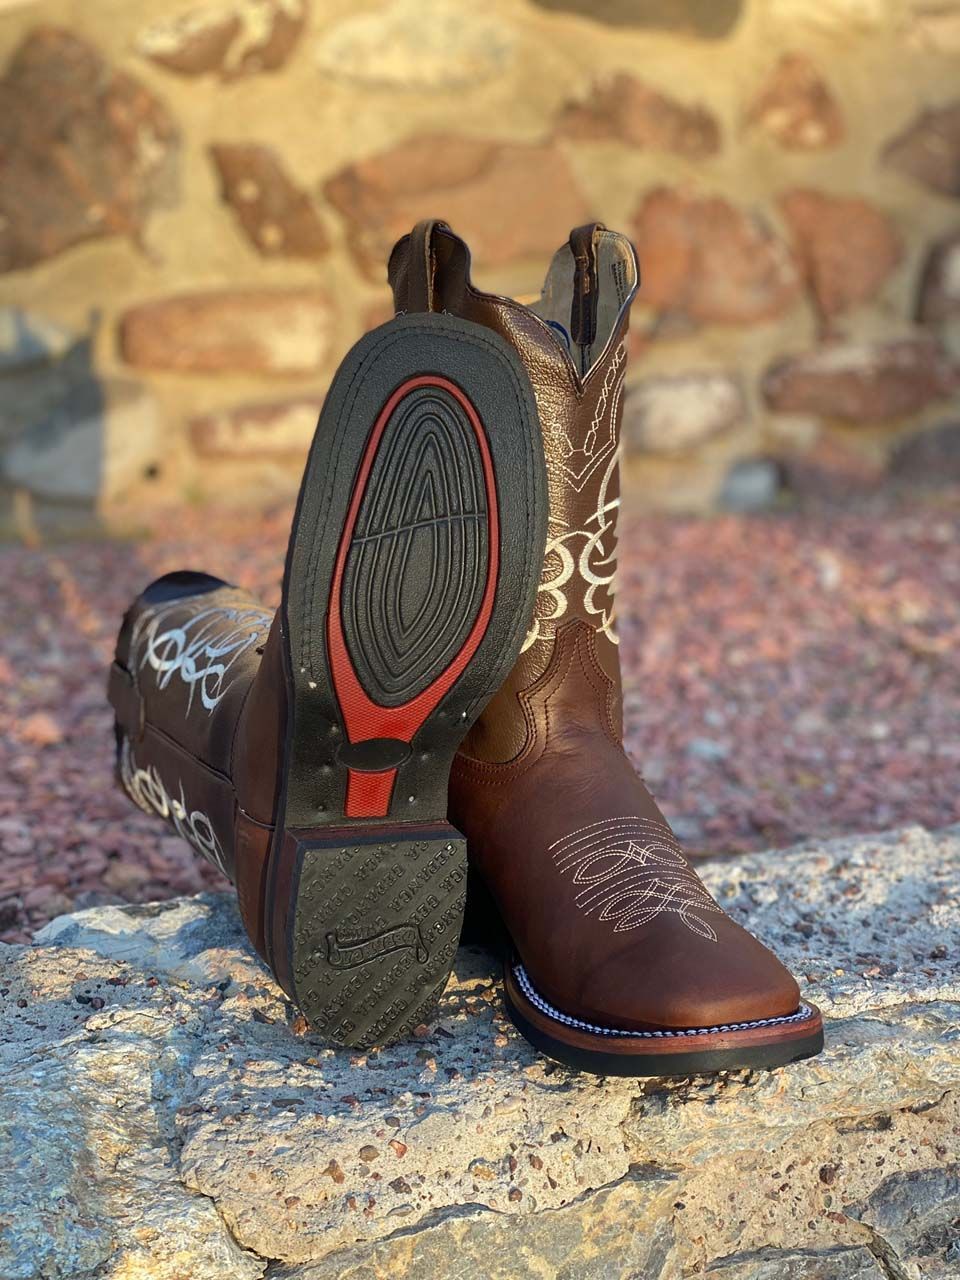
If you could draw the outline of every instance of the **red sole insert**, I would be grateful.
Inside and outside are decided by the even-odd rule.
[[[405,380],[389,397],[373,423],[359,467],[339,542],[330,591],[326,635],[333,687],[351,749],[380,739],[408,745],[463,673],[482,642],[491,619],[498,580],[500,529],[495,473],[487,433],[475,406],[459,386],[440,375],[420,374]],[[461,633],[468,622],[470,628],[444,667],[404,701],[386,700],[370,691],[357,667],[369,674],[369,664],[353,660],[345,622],[344,588],[351,552],[356,550],[358,517],[371,498],[378,456],[389,432],[393,434],[392,451],[403,447],[398,434],[407,430],[413,446],[424,452],[443,444],[443,432],[425,420],[439,408],[428,393],[440,396],[469,431],[482,482],[485,512],[456,510],[443,500],[443,484],[426,477],[433,499],[440,490],[439,515],[435,504],[421,527],[429,526],[436,559],[438,538],[454,524],[482,520],[486,537],[472,539],[475,561],[473,579],[482,574],[482,593],[463,590],[464,568],[447,566],[447,580],[454,571],[460,575],[442,601],[472,616],[453,620]],[[348,767],[345,817],[385,817],[389,813],[397,772],[396,766],[379,770]],[[449,638],[451,618],[436,610],[436,602],[423,597],[419,616],[433,619],[434,635],[417,630],[415,619],[408,632],[402,621],[402,607],[382,608],[378,616],[393,619],[394,634],[383,638],[382,647],[401,655],[406,644],[422,651]],[[375,555],[388,563],[379,570],[380,591],[390,591],[399,601],[403,585],[395,579],[409,568],[411,527],[381,529],[358,540],[366,545],[376,540]],[[405,537],[406,554],[397,556],[397,537]],[[431,565],[430,579],[437,577],[438,565]],[[371,590],[369,578],[365,584],[368,596]]]

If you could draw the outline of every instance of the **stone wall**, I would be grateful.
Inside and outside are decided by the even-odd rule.
[[[337,360],[361,331],[390,313],[383,266],[388,246],[421,215],[443,215],[471,241],[481,284],[520,295],[536,291],[549,255],[574,224],[596,216],[636,237],[644,270],[626,421],[629,488],[649,505],[683,507],[764,501],[784,479],[797,490],[872,488],[908,437],[956,421],[960,358],[960,2],[952,0],[497,0],[478,7],[449,0],[175,0],[0,0],[0,439],[6,500],[18,521],[174,498],[271,499],[294,489],[319,402]],[[933,436],[934,473],[950,433]]]

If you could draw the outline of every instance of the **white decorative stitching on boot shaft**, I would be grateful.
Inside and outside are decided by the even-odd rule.
[[[603,1036],[645,1039],[665,1039],[689,1037],[793,1024],[809,1020],[814,1016],[814,1008],[802,1002],[795,1013],[764,1019],[700,1027],[654,1030],[629,1030],[592,1023],[564,1013],[537,992],[523,966],[515,962],[511,967],[514,978],[526,999],[544,1015],[565,1026]]]
[[[703,913],[723,913],[686,861],[673,834],[665,824],[637,816],[605,820],[580,828],[549,847],[555,864],[561,873],[573,872],[573,883],[580,887],[574,900],[585,916],[597,912],[599,920],[613,923],[614,931],[621,932],[641,927],[666,912],[675,913],[693,933],[715,942],[718,936]]]
[[[600,619],[599,628],[615,644],[619,642],[614,627],[613,585],[616,569],[615,549],[612,544],[612,529],[620,503],[619,496],[608,499],[608,492],[619,462],[618,419],[625,372],[626,349],[621,344],[607,370],[593,418],[582,449],[576,450],[565,432],[554,433],[550,451],[559,450],[564,459],[560,464],[567,481],[575,491],[581,492],[598,467],[605,462],[606,468],[599,487],[596,510],[585,522],[585,528],[569,530],[547,540],[545,551],[543,575],[538,592],[538,612],[523,644],[523,652],[545,635],[553,635],[553,627],[569,610],[569,585],[578,573],[583,591],[583,608],[587,614]],[[577,455],[585,460],[579,471],[573,469],[571,461]],[[570,547],[579,541],[583,544],[576,554]],[[540,615],[545,601],[550,613]]]
[[[170,795],[155,766],[144,768],[137,766],[129,740],[123,740],[120,753],[120,775],[124,788],[136,805],[146,813],[159,816],[171,822],[178,835],[182,838],[199,854],[227,875],[223,850],[208,816],[201,811],[188,809],[182,783],[179,783],[179,800]]]
[[[592,420],[582,445],[578,447],[565,431],[557,431],[552,435],[564,457],[561,465],[570,484],[577,492],[581,492],[591,475],[616,449],[618,414],[626,369],[626,348],[622,343],[617,349],[606,371]]]
[[[619,461],[619,449],[610,459],[599,490],[596,512],[585,522],[586,528],[573,530],[547,541],[545,549],[543,578],[538,589],[538,597],[548,598],[551,612],[544,616],[536,616],[524,642],[523,652],[545,634],[547,625],[558,622],[567,612],[569,605],[567,587],[577,571],[583,584],[583,603],[586,614],[600,618],[599,631],[606,634],[613,643],[619,643],[614,624],[613,584],[616,572],[615,549],[612,545],[612,529],[620,503],[619,497],[608,498],[608,488]],[[568,543],[582,540],[583,544],[575,559]],[[598,590],[607,600],[596,601]],[[557,564],[556,572],[550,572],[551,563]]]
[[[150,667],[156,674],[158,689],[165,689],[175,674],[190,688],[187,712],[193,705],[195,691],[199,690],[201,703],[208,713],[216,707],[232,683],[229,674],[232,667],[245,652],[265,639],[272,622],[272,615],[260,608],[248,606],[210,606],[172,627],[165,627],[166,618],[184,607],[181,600],[170,605],[145,613],[133,637],[132,647],[137,671]]]

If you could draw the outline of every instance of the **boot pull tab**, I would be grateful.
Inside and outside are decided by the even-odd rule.
[[[576,228],[570,233],[569,241],[575,264],[570,324],[571,338],[581,349],[581,373],[589,364],[590,350],[596,339],[599,294],[597,268],[596,233],[605,230],[603,224],[593,223]]]
[[[434,234],[439,229],[446,229],[446,223],[435,219],[423,219],[415,225],[409,237],[409,260],[407,290],[407,312],[429,312],[435,310],[435,279],[436,265],[434,253]]]

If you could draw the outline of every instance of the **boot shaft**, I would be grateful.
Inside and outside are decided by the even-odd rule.
[[[534,617],[520,658],[506,683],[468,736],[463,751],[486,762],[504,762],[521,753],[528,739],[528,726],[520,696],[542,677],[553,659],[558,631],[578,625],[589,632],[587,649],[611,687],[612,719],[620,734],[620,678],[615,617],[616,524],[619,505],[619,444],[629,311],[639,283],[636,253],[628,239],[597,224],[575,229],[553,258],[540,299],[529,306],[475,289],[470,277],[470,255],[466,244],[441,222],[423,222],[395,245],[388,268],[397,311],[447,311],[486,325],[505,337],[521,356],[534,389],[544,438],[550,505],[549,533]]]

